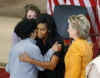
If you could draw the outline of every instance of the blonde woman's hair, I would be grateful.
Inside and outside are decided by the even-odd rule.
[[[78,15],[74,15],[70,16],[68,20],[71,24],[72,28],[73,28],[78,32],[78,36],[83,39],[88,39],[89,35],[90,28],[90,24],[88,20],[84,15],[80,14]]]

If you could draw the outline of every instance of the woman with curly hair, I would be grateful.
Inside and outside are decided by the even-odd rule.
[[[31,21],[33,19],[38,19],[36,18],[40,15],[40,11],[39,8],[32,4],[28,4],[24,7],[25,11],[25,14],[23,18],[22,17],[21,22],[20,20],[16,26],[15,25],[14,31],[12,35],[12,46],[13,46],[21,40],[21,38],[17,35],[16,30],[19,25],[25,20],[30,20]]]

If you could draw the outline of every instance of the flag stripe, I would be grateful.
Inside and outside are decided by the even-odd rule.
[[[51,14],[50,7],[48,0],[47,1],[47,10],[48,14],[52,15]]]
[[[100,29],[99,24],[98,14],[96,10],[97,10],[96,5],[97,4],[94,0],[90,0],[91,5],[94,5],[92,7],[92,11],[93,9],[95,19],[93,20],[96,22],[97,26],[98,29]],[[100,30],[99,30],[97,31],[100,32]]]
[[[100,0],[98,0],[98,4],[100,8]]]
[[[100,0],[97,1],[97,7],[96,5],[97,10],[98,20],[99,25],[98,23],[99,28],[98,26],[99,31],[100,29]],[[100,34],[100,31],[99,32]]]
[[[52,12],[54,12],[54,9],[56,5],[55,6],[54,0],[51,0],[52,6]]]
[[[78,6],[80,6],[79,0],[74,0],[74,4]]]
[[[74,5],[74,1],[72,0],[70,0],[71,5]]]
[[[56,6],[59,5],[59,4],[58,0],[54,0],[54,2]]]
[[[85,7],[84,1],[83,0],[79,0],[80,4],[80,6]]]
[[[90,19],[92,23],[92,25],[94,29],[95,33],[98,33],[97,25],[95,21],[94,11],[93,13],[92,5],[91,5],[89,0],[85,0],[87,1],[84,1],[84,3],[87,9]]]
[[[59,5],[64,5],[64,0],[59,0],[57,1],[61,4]]]
[[[71,4],[70,0],[66,0],[66,5],[71,5]]]
[[[51,15],[53,15],[52,6],[51,0],[47,0],[49,1],[49,5],[51,13]]]
[[[64,0],[64,4],[66,4],[66,0]]]

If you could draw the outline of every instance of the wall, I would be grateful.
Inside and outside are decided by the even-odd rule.
[[[35,5],[40,8],[41,12],[46,12],[46,0],[0,0],[0,15],[5,16],[17,16],[17,17],[21,16],[22,18],[24,11],[24,9],[23,9],[26,4],[30,4],[31,3]]]

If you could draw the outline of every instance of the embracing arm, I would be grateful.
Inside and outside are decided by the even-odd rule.
[[[20,56],[20,60],[24,62],[29,62],[27,63],[36,64],[34,65],[39,66],[45,69],[48,69],[53,70],[56,66],[57,62],[58,64],[59,58],[59,57],[55,55],[54,56],[55,51],[58,51],[58,48],[57,43],[50,49],[49,49],[47,53],[46,53],[43,57],[39,49],[36,50],[36,56],[35,54],[36,58],[33,58],[29,57],[25,52],[24,54]],[[33,55],[33,54],[32,53],[32,55]]]
[[[34,64],[41,67],[45,69],[54,70],[59,60],[59,57],[55,55],[53,55],[50,61],[44,61],[44,62],[33,59],[30,58],[28,62],[32,64]]]

